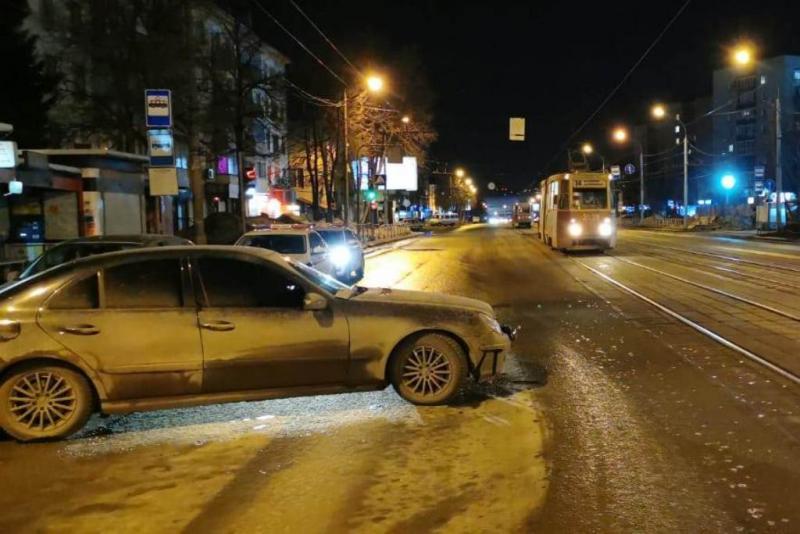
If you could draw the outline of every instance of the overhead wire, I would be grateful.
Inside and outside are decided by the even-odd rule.
[[[305,51],[321,66],[326,70],[341,83],[346,86],[345,80],[315,54],[310,49],[307,45],[306,45],[283,25],[270,11],[265,8],[259,0],[251,0],[256,7],[266,15],[281,29],[290,37]]]
[[[542,170],[546,172],[547,168],[553,163],[571,142],[594,118],[616,94],[619,90],[639,66],[646,58],[670,28],[690,4],[692,0],[686,0],[678,10],[659,33],[653,41],[607,96],[603,99],[599,105],[579,127],[569,135],[561,145],[556,153],[552,156]]]
[[[340,57],[359,75],[362,75],[361,71],[352,63],[349,59],[333,42],[321,29],[301,8],[294,0],[289,0],[290,4],[306,19],[309,23],[323,38]]]

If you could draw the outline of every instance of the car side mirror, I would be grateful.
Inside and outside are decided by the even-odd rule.
[[[304,298],[303,305],[303,309],[307,311],[322,311],[328,308],[328,303],[327,299],[318,293],[311,292],[306,294]]]

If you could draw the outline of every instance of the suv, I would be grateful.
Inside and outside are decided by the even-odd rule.
[[[248,246],[271,250],[317,270],[335,277],[336,271],[331,260],[328,245],[318,232],[305,225],[273,225],[269,228],[247,232],[236,241],[235,246]]]
[[[355,282],[363,278],[365,262],[363,250],[361,242],[351,229],[338,226],[317,227],[318,232],[326,242],[330,250],[330,259],[336,271],[336,278],[349,283]]]
[[[24,279],[58,265],[77,259],[103,253],[114,252],[127,249],[164,246],[189,245],[193,244],[190,240],[176,236],[155,234],[142,234],[138,235],[110,235],[85,237],[64,241],[47,250],[26,267],[17,278]]]

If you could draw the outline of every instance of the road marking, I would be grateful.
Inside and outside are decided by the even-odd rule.
[[[651,305],[668,315],[692,328],[722,345],[741,354],[755,362],[769,369],[796,384],[800,385],[800,377],[729,340],[667,307],[651,299],[594,268],[584,263],[573,258],[574,261],[585,268],[609,283]]]

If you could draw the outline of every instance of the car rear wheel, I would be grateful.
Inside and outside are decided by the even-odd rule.
[[[21,441],[27,441],[64,438],[74,433],[84,426],[92,411],[92,390],[86,378],[79,373],[65,367],[46,365],[38,365],[21,368],[11,372],[0,385],[0,427],[13,437]]]
[[[400,348],[393,359],[390,371],[390,379],[395,390],[405,399],[412,403],[420,405],[434,405],[447,403],[460,391],[465,381],[467,373],[466,358],[460,346],[451,338],[438,334],[427,334],[416,338],[405,344]]]

